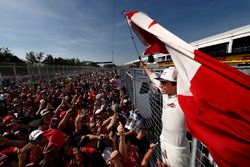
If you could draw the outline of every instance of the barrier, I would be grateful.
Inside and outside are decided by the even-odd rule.
[[[10,84],[14,82],[27,83],[36,83],[41,79],[45,80],[49,80],[57,76],[62,75],[66,76],[69,75],[80,73],[80,72],[93,69],[93,67],[83,66],[70,66],[50,65],[26,65],[8,64],[2,65],[4,64],[0,64],[0,78],[1,84]]]

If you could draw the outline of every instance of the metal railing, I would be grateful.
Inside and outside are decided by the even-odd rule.
[[[83,66],[72,66],[52,65],[20,65],[12,64],[6,65],[0,64],[0,81],[4,83],[18,82],[23,83],[35,83],[42,79],[43,80],[49,80],[59,75],[68,75],[76,73],[81,73],[79,72],[93,69],[93,67]]]

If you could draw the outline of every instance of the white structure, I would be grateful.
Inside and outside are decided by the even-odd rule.
[[[215,46],[221,44],[226,44],[227,48],[227,53],[232,53],[234,48],[233,47],[233,43],[237,41],[238,40],[244,40],[244,39],[249,42],[250,36],[250,25],[246,25],[235,29],[218,34],[199,40],[195,41],[189,44],[191,45],[197,49],[206,48],[211,46]],[[242,45],[244,45],[243,43]]]
[[[223,55],[235,53],[240,54],[250,53],[250,24],[245,26],[244,26],[234,29],[221,33],[201,39],[190,43],[193,47],[213,56],[216,57]],[[159,63],[162,62],[172,62],[171,57],[167,54],[154,54],[155,62]],[[136,60],[126,63],[125,65],[130,65],[134,63],[138,63],[140,59],[136,59]],[[147,63],[148,56],[141,59]]]

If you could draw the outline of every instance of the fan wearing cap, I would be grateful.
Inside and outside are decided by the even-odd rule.
[[[43,136],[43,131],[37,129],[37,130],[32,131],[29,135],[29,141],[31,141],[18,151],[19,166],[24,166],[29,163],[34,165],[38,165],[43,156],[43,147],[44,147],[46,143],[46,139]],[[29,156],[29,158],[25,158],[28,156]]]
[[[190,155],[188,141],[186,137],[185,117],[179,105],[177,95],[177,72],[175,68],[171,67],[164,69],[160,77],[159,77],[154,73],[142,62],[140,64],[142,69],[146,72],[153,84],[158,88],[159,88],[162,94],[163,103],[162,114],[162,131],[160,137],[162,156],[163,162],[169,166],[179,167],[188,166],[189,162]]]

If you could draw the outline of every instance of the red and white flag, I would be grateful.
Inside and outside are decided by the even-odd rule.
[[[215,59],[197,50],[164,28],[145,14],[137,11],[125,13],[129,24],[147,48],[145,53],[150,54],[158,52],[163,53],[169,52],[172,59],[179,74],[177,82],[177,92],[180,105],[185,115],[187,128],[195,138],[205,144],[213,158],[219,166],[248,166],[250,162],[250,77],[227,65],[222,63]]]

